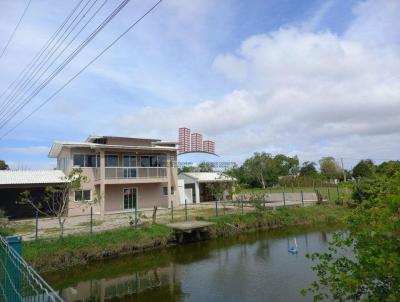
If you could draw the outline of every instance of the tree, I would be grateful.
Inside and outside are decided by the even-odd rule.
[[[264,190],[268,184],[272,184],[277,182],[278,178],[277,176],[276,165],[271,155],[264,152],[258,153],[257,151],[253,156],[247,159],[243,164],[243,171],[245,175],[246,180],[248,183],[261,186]]]
[[[316,168],[316,163],[314,162],[307,161],[303,163],[301,168],[300,169],[300,173],[299,171],[300,176],[309,176],[314,177],[318,175],[318,172]]]
[[[231,193],[232,189],[232,184],[231,182],[223,181],[220,181],[216,182],[206,183],[206,188],[217,201],[220,201],[224,199],[224,195],[226,192]]]
[[[382,163],[376,168],[376,172],[379,174],[383,174],[388,176],[392,176],[400,172],[400,161],[388,161]]]
[[[277,154],[274,158],[275,163],[278,176],[280,176],[297,175],[299,171],[299,161],[297,156],[292,157],[281,154]]]
[[[342,169],[333,157],[324,157],[319,161],[321,174],[330,179],[335,179],[339,178],[342,174]]]
[[[63,177],[64,183],[53,187],[51,185],[45,189],[44,195],[41,201],[38,201],[34,199],[29,191],[24,191],[21,195],[18,203],[28,204],[43,215],[51,217],[52,216],[56,216],[59,224],[60,232],[60,237],[62,238],[64,234],[64,227],[67,216],[67,210],[69,202],[71,202],[70,197],[72,192],[81,188],[81,183],[85,182],[88,179],[82,175],[82,169],[76,168],[77,169],[72,169],[68,176]],[[98,198],[94,198],[92,202],[99,202]]]
[[[317,253],[307,256],[319,263],[312,269],[316,271],[318,278],[308,290],[304,290],[303,294],[307,292],[314,294],[314,301],[326,300],[331,301],[400,301],[400,242],[399,238],[400,188],[400,172],[393,175],[378,174],[366,179],[361,179],[354,189],[357,193],[354,197],[359,204],[345,221],[344,231],[335,234],[329,248],[329,253]]]
[[[207,162],[203,162],[198,165],[198,169],[196,169],[200,172],[213,172],[213,167],[212,163]]]
[[[185,173],[194,172],[195,168],[191,166],[184,166],[180,168],[178,168],[178,174],[181,173]]]
[[[374,165],[373,161],[369,159],[365,159],[367,160],[360,160],[354,167],[352,171],[352,174],[354,178],[368,177],[371,176],[374,171],[375,166]]]
[[[4,160],[0,160],[0,170],[9,170],[9,167]]]

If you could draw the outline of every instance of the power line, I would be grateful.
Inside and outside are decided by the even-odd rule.
[[[54,55],[73,31],[80,23],[94,6],[97,0],[85,11],[84,11],[88,5],[92,0],[88,0],[87,2],[81,9],[72,21],[67,27],[57,40],[51,47],[49,51],[39,62],[35,68],[36,70],[32,69],[29,73],[27,73],[24,80],[20,81],[19,85],[16,86],[6,99],[3,107],[0,111],[0,115],[6,115],[8,109],[10,113],[13,106],[13,101],[19,97],[23,98],[27,93],[40,79],[43,75],[52,65],[48,66],[46,70],[40,74],[39,78],[32,84],[26,89],[27,85],[29,85],[35,78],[38,73],[45,67],[47,63]],[[75,22],[79,16],[81,16],[79,20]],[[56,59],[62,55],[60,54]],[[11,106],[11,109],[7,108]],[[70,45],[68,43],[67,47]],[[52,64],[55,62],[53,60]],[[71,30],[71,26],[73,26]]]
[[[19,105],[13,112],[9,113],[5,121],[0,124],[0,130],[20,111],[44,88],[50,83],[52,79],[58,75],[87,45],[91,40],[93,40],[98,33],[123,9],[130,0],[123,0],[119,5],[111,14],[107,16],[107,17],[75,50],[59,65],[57,69],[50,74],[33,92],[25,101],[25,102]]]
[[[1,98],[6,94],[9,89],[15,85],[21,78],[22,76],[22,79],[26,76],[37,62],[41,57],[57,36],[58,34],[69,20],[83,1],[84,0],[80,0],[78,3],[70,13],[64,20],[62,24],[60,25],[56,31],[33,58],[24,68],[18,75],[14,81],[1,93],[0,98]],[[4,104],[4,102],[1,107],[0,108],[2,108]],[[17,86],[18,86],[20,82],[16,85]],[[10,96],[11,92],[9,95]]]
[[[28,0],[28,2],[17,24],[11,34],[4,48],[3,49],[2,53],[0,55],[0,59],[2,58],[6,51],[13,38],[23,19],[29,7],[32,0]]]
[[[30,113],[28,115],[7,131],[0,137],[0,141],[2,139],[17,128],[19,126],[45,105],[49,102],[57,95],[75,79],[82,73],[92,64],[106,52],[124,36],[134,27],[139,23],[159,5],[163,0],[158,0],[151,8],[147,10],[145,14],[144,14],[138,19],[133,23],[124,31],[96,56],[78,72],[72,77],[56,91],[41,104],[37,107]]]

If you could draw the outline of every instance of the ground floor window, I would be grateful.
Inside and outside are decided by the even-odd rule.
[[[74,198],[75,202],[84,201],[90,201],[91,199],[91,190],[78,190],[74,192]]]
[[[168,195],[168,187],[165,186],[163,187],[162,188],[163,195]],[[175,187],[171,186],[171,195],[174,195],[174,188]]]
[[[124,203],[124,209],[132,209],[137,207],[137,189],[135,188],[125,188],[127,189],[123,189]]]

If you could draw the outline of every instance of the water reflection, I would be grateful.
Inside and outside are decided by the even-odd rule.
[[[270,301],[304,301],[298,291],[303,287],[309,285],[313,278],[309,263],[304,256],[307,252],[325,250],[332,233],[297,229],[291,231],[270,233],[266,232],[253,233],[231,239],[196,243],[140,255],[126,256],[75,268],[65,272],[49,274],[45,277],[50,284],[59,289],[62,298],[67,302],[86,301],[159,301],[167,302],[192,301]],[[300,253],[293,255],[288,252],[287,245],[296,237]]]

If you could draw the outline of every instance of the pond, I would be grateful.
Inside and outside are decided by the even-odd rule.
[[[182,245],[138,255],[125,256],[76,267],[66,271],[48,274],[43,277],[60,292],[61,297],[66,301],[175,301],[222,301],[226,302],[267,301],[310,301],[311,297],[302,297],[300,293],[301,289],[310,285],[315,276],[311,268],[312,262],[305,257],[306,253],[327,251],[328,242],[332,236],[332,228],[321,227],[317,229],[299,228],[282,231],[262,231],[250,233],[233,238],[207,241]],[[297,254],[288,253],[288,248],[294,246],[295,238],[299,249]]]

